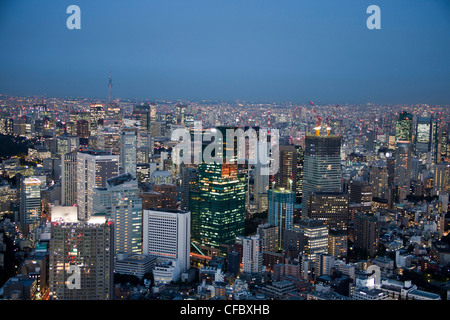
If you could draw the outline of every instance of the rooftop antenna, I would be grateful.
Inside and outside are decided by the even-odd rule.
[[[109,79],[108,83],[109,93],[109,100],[107,101],[111,102],[111,97],[112,83],[111,68],[110,66],[109,73]]]

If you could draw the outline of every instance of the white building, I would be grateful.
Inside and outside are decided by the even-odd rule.
[[[143,210],[143,253],[157,256],[158,261],[171,261],[176,262],[175,267],[181,273],[189,269],[190,265],[190,242],[191,214],[189,211],[167,210]],[[154,270],[158,271],[156,265]],[[168,272],[168,268],[163,269]]]
[[[105,214],[110,219],[114,222],[114,246],[116,254],[120,252],[129,253],[142,253],[142,199],[139,195],[139,191],[137,179],[129,173],[106,179],[106,186],[103,188],[94,188],[94,199],[96,199],[93,208],[93,213]]]
[[[260,273],[262,269],[263,254],[262,247],[262,240],[258,234],[253,236],[243,238],[243,260],[242,258],[243,266],[243,272],[250,273]]]

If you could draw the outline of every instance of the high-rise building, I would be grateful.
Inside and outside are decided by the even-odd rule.
[[[262,224],[258,225],[257,230],[257,234],[259,235],[262,242],[262,250],[265,251],[276,252],[279,250],[278,239],[279,234],[278,229],[278,227],[268,224],[270,223],[264,223],[266,224]]]
[[[248,273],[259,273],[262,271],[263,261],[263,256],[262,243],[259,235],[257,234],[250,237],[243,237],[243,257],[242,261],[243,265],[243,272]]]
[[[106,112],[103,104],[94,103],[90,105],[90,130],[91,134],[94,133],[98,133],[98,131],[102,125],[104,119],[106,119]]]
[[[416,126],[415,147],[416,153],[424,153],[431,152],[432,132],[432,117],[419,117],[417,120]]]
[[[77,198],[78,218],[81,220],[87,220],[93,212],[94,198],[93,199],[94,188],[105,187],[107,179],[117,176],[119,173],[119,156],[100,150],[84,150],[77,153]]]
[[[23,177],[21,181],[20,194],[20,220],[23,234],[29,234],[40,224],[41,220],[41,181],[34,177]]]
[[[340,155],[341,137],[337,136],[318,136],[306,135],[305,140],[304,167],[303,182],[302,216],[307,217],[308,211],[308,201],[309,193],[314,192],[342,192],[342,174],[340,160]]]
[[[136,177],[137,173],[137,132],[134,130],[124,130],[121,134],[121,140],[120,161],[122,173],[129,173],[135,177]]]
[[[438,196],[442,194],[450,194],[450,163],[448,162],[441,162],[435,166],[434,184],[435,194]]]
[[[304,161],[304,151],[302,147],[303,146],[296,146],[297,154],[297,165],[296,179],[295,177],[296,181],[295,185],[296,187],[295,193],[296,191],[296,203],[302,203],[303,193],[303,181]]]
[[[328,236],[328,253],[337,259],[341,259],[346,257],[347,256],[348,246],[348,236],[347,232],[343,231],[335,230],[330,230]]]
[[[398,142],[399,140],[412,142],[413,132],[413,118],[412,114],[405,111],[403,111],[403,112],[399,114],[398,120],[396,121],[395,132],[395,142]]]
[[[120,175],[107,179],[106,184],[104,188],[94,188],[94,194],[93,198],[96,199],[94,203],[93,210],[94,215],[99,213],[105,214],[108,219],[114,223],[114,248],[115,254],[122,253],[126,253],[130,254],[134,253],[138,254],[142,253],[142,200],[139,196],[138,180],[129,173]]]
[[[277,188],[273,189],[270,189],[268,193],[269,206],[268,217],[268,224],[278,227],[278,249],[283,249],[283,235],[285,230],[292,230],[293,226],[293,215],[295,199],[295,192],[282,188]]]
[[[297,172],[297,151],[295,145],[279,145],[279,168],[275,175],[274,174],[275,187],[282,188],[296,192]]]
[[[380,226],[377,217],[371,215],[365,214],[356,214],[354,221],[354,246],[355,250],[360,252],[361,255],[364,255],[374,257],[378,251]]]
[[[190,266],[190,241],[191,215],[189,211],[177,210],[143,210],[143,253],[157,256],[158,261],[169,261],[174,262],[179,273],[185,272]]]
[[[369,183],[365,181],[359,180],[352,180],[349,185],[349,202],[356,203],[361,203],[361,210],[365,212],[370,212],[372,205],[372,189]]]
[[[317,271],[320,267],[320,255],[328,253],[328,228],[322,221],[306,218],[301,218],[298,224],[294,224],[293,230],[299,232],[303,234],[303,247],[301,251],[303,256],[312,261],[314,266]]]
[[[190,167],[186,167],[183,169],[181,187],[182,187],[181,202],[181,209],[184,210],[190,210],[189,204],[190,194],[192,190],[197,190],[198,188],[198,168]]]
[[[51,300],[109,300],[113,298],[113,225],[104,218],[97,217],[89,221],[68,222],[64,221],[52,221],[51,230],[51,238],[49,244],[49,296]]]
[[[190,209],[192,213],[192,224],[193,226],[192,235],[195,241],[202,245],[216,248],[225,243],[234,243],[236,236],[244,235],[244,230],[246,186],[247,182],[245,173],[236,162],[236,157],[230,159],[226,159],[227,149],[235,146],[235,141],[226,142],[226,136],[225,132],[228,127],[219,127],[216,129],[221,131],[224,138],[222,142],[223,147],[221,156],[219,152],[215,157],[223,157],[223,163],[211,162],[202,162],[199,166],[199,172],[198,193],[192,192],[190,199]]]
[[[372,189],[372,196],[377,198],[388,199],[388,191],[389,187],[388,182],[388,170],[387,166],[384,162],[380,162],[374,164],[370,166],[369,173],[369,183]]]
[[[77,152],[71,152],[73,153],[68,153],[61,156],[61,201],[62,205],[69,206],[77,204]]]
[[[402,202],[406,197],[409,193],[410,189],[411,173],[411,145],[409,141],[398,141],[396,147],[395,163],[395,167],[394,186],[398,188],[398,193],[399,197],[398,202]]]
[[[308,217],[312,219],[323,221],[326,226],[331,229],[346,231],[348,227],[349,215],[349,202],[348,195],[344,193],[333,193],[313,192],[309,194],[309,200],[308,209],[309,207]]]

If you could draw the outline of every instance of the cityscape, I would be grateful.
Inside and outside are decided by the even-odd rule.
[[[450,111],[447,88],[442,87],[442,100],[438,103],[418,99],[416,103],[346,102],[340,98],[312,96],[296,99],[279,99],[213,98],[205,91],[205,98],[157,98],[159,93],[149,92],[148,97],[127,97],[113,66],[102,65],[102,91],[95,94],[49,94],[53,90],[22,94],[12,77],[0,81],[0,264],[0,300],[109,300],[234,301],[253,303],[269,301],[366,300],[426,300],[450,300]],[[203,309],[182,309],[181,314],[195,314]],[[379,32],[365,28],[365,7],[362,15],[364,32]],[[265,307],[258,310],[265,314],[270,311]],[[10,72],[5,62],[0,68]],[[70,12],[62,11],[65,20]]]

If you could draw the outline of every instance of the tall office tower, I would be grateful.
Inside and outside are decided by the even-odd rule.
[[[336,230],[331,230],[329,231],[328,240],[328,253],[337,259],[341,259],[346,257],[347,256],[348,244],[348,236],[347,232]]]
[[[258,225],[256,234],[257,233],[259,235],[262,242],[262,250],[264,251],[277,252],[279,248],[278,243],[278,227],[270,225],[269,223],[264,223],[266,224],[262,224]]]
[[[261,273],[263,264],[263,259],[262,242],[259,235],[257,234],[250,237],[243,237],[243,257],[242,261],[243,265],[243,272],[248,273]]]
[[[226,142],[226,131],[227,127],[218,127],[217,130],[221,131],[224,138],[222,142],[223,147],[222,156],[219,151],[215,156],[224,158],[222,164],[216,162],[208,163],[204,161],[199,166],[199,191],[197,195],[192,195],[190,199],[190,208],[192,213],[193,239],[201,245],[217,248],[221,243],[234,243],[236,236],[244,235],[244,230],[246,186],[247,181],[244,173],[236,162],[236,157],[230,159],[226,159],[226,155],[228,148],[234,148],[234,141]]]
[[[120,161],[122,173],[129,173],[135,177],[137,176],[137,132],[134,130],[124,130],[121,134],[121,140]]]
[[[305,138],[305,151],[304,162],[303,185],[302,216],[307,217],[308,211],[308,197],[310,192],[342,192],[342,176],[340,160],[340,155],[341,137],[337,136],[317,136],[307,135]]]
[[[185,272],[190,266],[190,242],[191,214],[189,211],[167,210],[155,210],[143,210],[143,253],[157,256],[159,261],[171,261],[176,263],[179,273]]]
[[[119,173],[119,156],[111,154],[107,152],[99,150],[83,150],[77,153],[77,197],[78,219],[81,220],[85,220],[89,219],[93,212],[93,208],[94,200],[93,196],[94,188],[105,187],[107,179],[117,176]]]
[[[81,139],[85,139],[89,138],[90,134],[90,123],[88,120],[82,119],[83,120],[78,120],[76,123],[76,135]]]
[[[322,221],[306,218],[302,218],[298,224],[294,224],[293,230],[299,232],[303,234],[303,243],[302,254],[312,261],[314,266],[317,271],[320,267],[320,255],[328,253],[328,228]]]
[[[61,156],[61,204],[67,206],[71,206],[77,204],[77,152],[71,152],[73,153],[68,153]]]
[[[409,141],[398,141],[396,146],[395,167],[394,186],[398,188],[398,196],[399,194],[398,202],[402,202],[406,197],[409,193],[410,189],[411,171],[411,145]]]
[[[95,199],[93,210],[94,215],[99,213],[105,214],[108,219],[114,223],[114,250],[115,254],[122,253],[142,253],[142,200],[139,196],[139,191],[137,179],[129,173],[120,175],[107,179],[106,184],[104,188],[94,188],[94,194],[93,198]]]
[[[352,180],[349,185],[349,202],[356,203],[361,203],[361,210],[365,212],[370,212],[372,205],[372,189],[369,183],[359,180]]]
[[[158,120],[157,116],[158,116],[157,110],[157,106],[156,103],[150,103],[149,108],[150,106],[150,121],[156,121]]]
[[[396,121],[395,130],[395,142],[398,142],[399,140],[404,141],[408,141],[412,142],[413,132],[413,116],[412,114],[405,111],[403,111],[403,112],[399,114],[398,120]]]
[[[302,203],[303,193],[303,181],[304,161],[304,151],[302,147],[300,146],[295,146],[295,147],[297,151],[297,168],[296,179],[296,191],[295,189],[296,195],[296,203]]]
[[[278,187],[293,191],[294,192],[296,191],[297,173],[297,151],[294,145],[279,145],[279,168],[275,175],[274,174],[275,187]]]
[[[368,256],[373,257],[378,253],[379,237],[380,228],[378,220],[375,216],[360,213],[355,215],[354,224],[354,245],[355,251],[359,251],[362,256]]]
[[[71,222],[63,221],[52,221],[51,230],[51,238],[49,244],[49,299],[54,300],[108,300],[113,299],[113,226],[104,217],[85,221]]]
[[[94,133],[94,134],[98,133],[98,131],[103,124],[103,120],[107,119],[106,118],[106,112],[103,104],[97,103],[91,103],[90,110],[89,108],[90,118],[89,120],[90,124],[90,128],[91,134]]]
[[[348,227],[349,215],[349,202],[348,195],[344,193],[331,193],[313,192],[309,194],[309,200],[308,209],[309,207],[308,217],[312,219],[323,221],[326,226],[330,229],[346,231]]]
[[[192,167],[184,167],[182,175],[182,180],[181,185],[182,189],[181,202],[181,209],[184,210],[190,210],[189,201],[190,195],[193,190],[197,190],[198,188],[198,179],[199,173],[198,168]]]
[[[178,125],[184,124],[184,123],[186,119],[187,111],[187,107],[189,106],[182,104],[177,104],[176,109],[176,121]]]
[[[432,132],[432,117],[419,117],[417,120],[416,127],[415,144],[415,148],[416,154],[425,154],[431,152]],[[422,155],[421,158],[425,158]]]
[[[98,133],[99,127],[100,126],[102,126],[102,123],[105,118],[106,120],[106,113],[104,109],[104,105],[102,104],[94,103],[90,105],[90,132],[93,133]]]
[[[285,230],[292,230],[293,226],[293,215],[295,199],[295,192],[282,188],[275,188],[268,191],[269,210],[268,211],[268,224],[278,227],[278,248],[279,250],[283,248],[283,236]]]
[[[442,194],[450,194],[450,163],[448,162],[441,162],[435,166],[434,185],[434,190],[436,195],[439,196]]]
[[[431,129],[432,133],[431,142],[430,140],[431,148],[432,162],[436,164],[440,162],[441,160],[441,151],[443,147],[442,142],[442,136],[444,132],[443,123],[442,118],[435,118],[433,119],[432,120],[432,125]]]
[[[387,166],[385,162],[378,162],[370,166],[369,171],[369,183],[372,189],[372,197],[386,199],[388,198],[387,192],[388,194],[388,170]]]
[[[121,134],[118,128],[110,127],[105,127],[102,129],[98,131],[96,138],[97,136],[97,148],[103,150],[109,151],[116,154],[119,154],[121,150]]]
[[[20,194],[20,220],[23,233],[27,235],[33,231],[35,227],[39,225],[41,221],[41,181],[34,177],[22,177],[21,181]]]
[[[133,111],[132,114],[135,119],[140,121],[139,131],[140,130],[141,131],[150,132],[151,116],[150,118],[150,108],[148,104],[144,105],[139,105],[135,106]]]
[[[63,134],[63,135],[58,136],[56,140],[57,142],[57,154],[61,156],[76,150],[79,148],[79,137],[75,136],[71,136]]]

